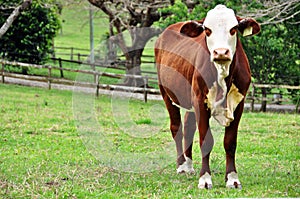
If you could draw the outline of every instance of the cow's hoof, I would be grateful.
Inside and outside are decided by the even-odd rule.
[[[193,167],[192,160],[190,158],[186,157],[186,161],[181,165],[179,165],[179,167],[177,169],[177,173],[180,174],[186,173],[189,174],[195,174],[195,171]]]
[[[232,172],[228,174],[227,177],[226,187],[228,188],[241,189],[242,189],[242,186],[238,178],[238,176],[236,172]]]
[[[207,188],[205,189],[211,189],[212,187],[212,183],[211,176],[207,171],[205,174],[200,177],[198,187],[199,189],[203,189]]]

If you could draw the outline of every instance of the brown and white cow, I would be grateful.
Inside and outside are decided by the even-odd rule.
[[[170,26],[161,34],[156,43],[155,48],[155,55],[158,73],[160,91],[169,113],[170,121],[170,129],[176,144],[177,154],[177,173],[194,173],[192,162],[192,145],[197,122],[200,136],[200,146],[202,154],[202,165],[198,187],[201,188],[212,188],[211,173],[209,163],[209,157],[214,143],[209,124],[209,118],[212,116],[218,121],[220,125],[225,126],[224,147],[226,152],[226,174],[225,178],[227,187],[236,188],[241,188],[241,184],[238,178],[235,163],[235,154],[237,143],[237,137],[238,125],[243,111],[244,101],[251,79],[249,63],[238,36],[238,31],[244,36],[257,34],[260,30],[259,24],[253,19],[248,18],[244,19],[235,15],[233,10],[223,5],[219,5],[208,12],[206,18],[199,21],[190,21],[177,23]],[[180,107],[187,110],[184,120],[184,129],[182,132],[182,125],[180,113]]]

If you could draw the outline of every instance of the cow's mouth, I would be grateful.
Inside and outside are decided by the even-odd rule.
[[[218,63],[216,64],[224,65],[228,65],[231,61],[231,59],[227,58],[214,58],[213,61],[214,62]]]

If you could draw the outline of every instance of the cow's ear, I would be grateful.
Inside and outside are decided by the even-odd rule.
[[[188,21],[190,22],[186,22],[182,27],[181,26],[180,33],[189,37],[196,37],[200,35],[204,30],[204,28],[203,24],[198,22],[199,21]]]
[[[237,16],[238,24],[238,29],[243,35],[244,36],[251,36],[259,33],[260,31],[260,25],[254,19],[250,18],[242,18]]]

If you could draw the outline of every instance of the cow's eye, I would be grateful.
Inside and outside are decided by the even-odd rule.
[[[235,27],[234,27],[230,29],[230,33],[232,36],[237,32],[237,28]]]
[[[210,36],[212,32],[209,28],[205,27],[205,32],[206,36],[210,37],[208,36]]]

